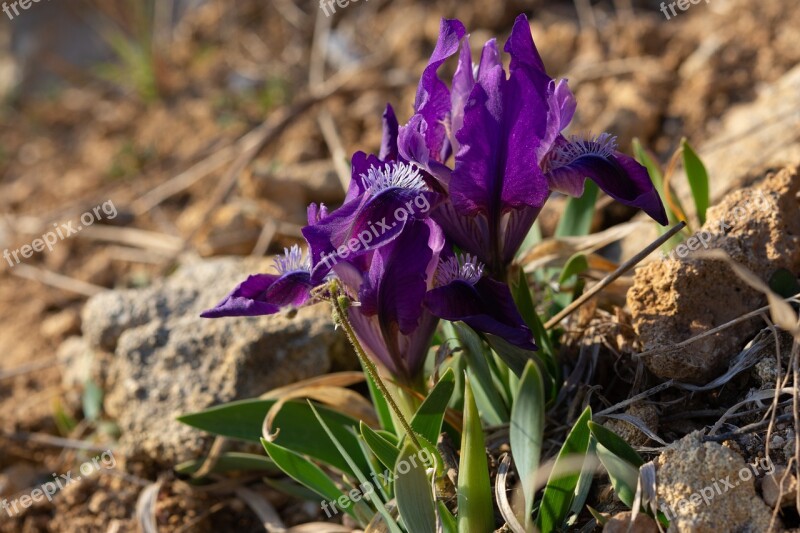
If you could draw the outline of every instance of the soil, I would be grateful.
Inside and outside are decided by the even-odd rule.
[[[12,251],[110,201],[118,214],[96,226],[10,267],[4,258],[0,278],[0,497],[46,481],[51,472],[65,472],[92,455],[73,451],[55,438],[91,441],[100,447],[114,443],[115,427],[106,414],[88,424],[80,388],[66,385],[55,352],[65,339],[80,332],[80,312],[88,296],[105,288],[143,287],[171,272],[182,256],[272,254],[297,241],[308,201],[340,201],[336,160],[356,150],[378,151],[382,108],[391,100],[402,121],[409,115],[417,77],[435,43],[440,16],[457,17],[473,30],[474,44],[491,35],[506,36],[518,12],[530,14],[534,36],[551,75],[569,78],[580,105],[574,132],[615,131],[625,152],[635,136],[665,162],[684,136],[697,144],[718,131],[721,119],[733,105],[749,101],[800,62],[800,13],[794,0],[704,2],[667,21],[654,1],[634,1],[632,13],[624,9],[625,2],[597,1],[590,12],[577,13],[573,1],[440,0],[432,3],[400,0],[353,3],[328,20],[313,1],[175,2],[175,13],[157,14],[155,31],[148,27],[149,16],[132,3],[108,0],[36,4],[0,30],[0,211],[0,245]],[[104,473],[71,489],[53,503],[41,502],[12,519],[0,514],[0,531],[129,531],[137,528],[136,506],[144,488],[161,481],[156,503],[159,531],[263,531],[256,515],[225,489],[198,491],[168,471],[150,478]],[[227,188],[222,187],[232,166],[231,147],[263,123],[272,124],[289,111],[288,125]],[[747,377],[715,393],[668,398],[693,411],[719,410],[747,394]],[[289,525],[320,519],[317,510],[260,487]],[[348,69],[360,69],[320,105],[302,109],[296,104]],[[666,424],[658,434],[677,438],[709,422],[700,416]],[[612,204],[603,210],[599,229],[630,218],[633,212]],[[331,28],[322,65],[312,43],[327,22]],[[557,216],[542,214],[546,234]],[[322,132],[331,119],[336,133]],[[169,195],[163,186],[177,186]]]

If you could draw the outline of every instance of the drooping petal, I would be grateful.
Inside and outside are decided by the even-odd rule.
[[[314,266],[312,278],[315,282],[320,282],[340,260],[355,258],[385,245],[400,235],[408,221],[427,218],[440,200],[440,195],[428,189],[420,172],[412,165],[393,161],[382,166],[373,166],[361,179],[366,188],[362,196],[347,203],[313,226],[306,226],[302,231],[310,246]]]
[[[205,311],[200,315],[205,318],[214,318],[230,316],[253,316],[273,314],[278,312],[281,308],[289,306],[298,307],[308,302],[313,285],[310,280],[310,273],[301,271],[294,271],[283,275],[263,274],[256,274],[250,276],[236,287],[232,292],[213,308]]]
[[[585,179],[591,179],[607,194],[621,203],[641,209],[662,225],[666,225],[668,220],[664,207],[646,169],[632,158],[617,151],[615,138],[607,134],[603,134],[595,138],[587,140],[579,139],[566,140],[562,137],[546,159],[547,178],[553,190],[574,196],[582,196]]]
[[[446,285],[434,288],[425,295],[425,306],[437,317],[451,321],[463,321],[477,331],[488,333],[504,338],[508,342],[523,349],[535,350],[530,329],[526,326],[514,303],[508,287],[504,284],[484,276],[474,284],[461,279],[456,279]]]

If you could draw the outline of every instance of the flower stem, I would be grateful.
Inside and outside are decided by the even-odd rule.
[[[360,361],[366,371],[370,376],[387,402],[405,431],[416,447],[421,450],[421,445],[403,413],[399,407],[379,374],[377,367],[364,350],[357,338],[347,315],[346,306],[342,300],[346,300],[345,296],[334,294],[332,300],[334,310],[338,323],[342,326]]]

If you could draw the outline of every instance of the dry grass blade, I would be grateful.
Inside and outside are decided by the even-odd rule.
[[[291,400],[300,398],[311,399],[332,407],[337,411],[363,422],[371,427],[379,427],[379,423],[373,406],[361,395],[351,390],[339,387],[319,386],[310,386],[288,392],[275,402],[267,413],[262,426],[262,434],[264,438],[271,442],[279,435],[280,427],[273,431],[274,420],[285,403]]]
[[[278,513],[269,501],[261,495],[252,490],[245,487],[238,487],[235,491],[236,495],[250,507],[254,511],[261,521],[265,529],[269,533],[286,533],[287,530]]]
[[[282,387],[273,389],[260,396],[261,399],[278,399],[284,395],[300,389],[320,386],[337,387],[348,387],[363,382],[365,379],[363,372],[348,371],[329,374],[304,380]]]
[[[506,486],[508,473],[510,469],[511,457],[507,452],[501,458],[500,465],[496,474],[495,489],[495,498],[502,516],[513,533],[526,533],[525,529],[519,522],[513,511],[507,497],[507,488]]]
[[[217,436],[214,441],[206,458],[200,467],[191,477],[195,479],[200,479],[205,477],[212,472],[222,454],[225,450],[227,440],[223,437]]]
[[[142,533],[158,533],[158,529],[156,517],[156,511],[158,495],[163,482],[160,480],[145,487],[139,494],[136,504],[136,517]]]
[[[171,235],[133,228],[102,225],[85,226],[79,237],[105,242],[126,245],[158,252],[173,253],[182,249],[184,245],[183,239]]]
[[[544,266],[563,266],[567,260],[577,253],[591,254],[610,244],[620,240],[631,234],[639,228],[650,225],[651,222],[633,221],[616,225],[601,232],[584,236],[553,238],[546,239],[537,245],[527,250],[519,261],[527,274]]]
[[[358,531],[346,526],[331,523],[319,522],[313,522],[291,527],[286,533],[354,533]]]
[[[6,370],[0,370],[0,380],[7,379],[57,366],[64,362],[54,358],[49,358],[43,360],[35,361],[13,368]]]
[[[545,329],[550,329],[552,328],[574,312],[610,284],[636,265],[643,260],[685,227],[687,223],[681,222],[670,229],[633,257],[625,262],[616,270],[604,278],[563,310],[549,320],[545,325]]]
[[[106,291],[108,289],[54,272],[45,269],[39,268],[24,264],[20,264],[11,270],[11,273],[19,277],[35,281],[64,291],[82,295],[86,297],[91,297]]]
[[[606,415],[607,417],[624,421],[632,425],[652,440],[666,447],[667,443],[663,440],[648,427],[641,418],[627,413],[623,413],[621,414],[612,414]]]
[[[743,400],[730,407],[708,432],[708,435],[714,435],[721,428],[725,421],[741,407],[754,402],[760,402],[764,400],[771,399],[776,395],[785,394],[796,395],[796,387],[785,387],[780,389],[768,389],[756,391]]]

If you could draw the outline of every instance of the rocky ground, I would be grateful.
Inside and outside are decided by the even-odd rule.
[[[569,369],[578,368],[586,344],[598,343],[599,362],[585,383],[595,386],[608,413],[605,421],[656,463],[659,496],[674,512],[674,531],[759,531],[800,526],[794,506],[797,478],[779,469],[797,456],[791,397],[773,392],[792,383],[792,364],[799,357],[790,337],[758,315],[693,342],[695,335],[727,324],[768,303],[765,295],[722,262],[701,255],[706,248],[722,249],[764,283],[780,268],[800,274],[800,82],[799,13],[793,0],[707,2],[667,22],[655,2],[599,2],[589,11],[569,1],[439,1],[433,4],[400,0],[354,4],[330,19],[320,16],[315,2],[177,2],[176,12],[143,41],[135,7],[101,0],[83,3],[41,4],[0,29],[0,84],[6,103],[0,111],[0,248],[14,249],[102,203],[112,201],[118,214],[11,268],[4,261],[0,288],[0,499],[21,493],[110,448],[118,465],[67,487],[58,499],[40,502],[13,518],[0,515],[0,531],[130,531],[142,524],[150,505],[155,505],[159,531],[263,531],[254,511],[225,483],[201,491],[183,481],[171,467],[208,451],[210,440],[175,421],[176,415],[226,401],[256,396],[276,386],[354,365],[325,308],[256,320],[204,321],[197,317],[245,273],[264,270],[267,256],[297,241],[308,201],[335,203],[343,198],[340,161],[355,149],[376,150],[380,136],[380,115],[386,101],[394,101],[402,120],[408,117],[416,79],[435,41],[439,16],[462,18],[479,44],[487,35],[506,35],[517,12],[529,12],[536,41],[552,75],[569,78],[580,105],[575,131],[614,131],[627,152],[635,136],[665,164],[684,135],[697,147],[710,171],[713,204],[705,224],[691,227],[703,249],[667,259],[653,258],[609,291],[608,299],[572,318],[564,355]],[[274,505],[289,526],[319,518],[319,508],[290,499],[255,479],[239,482]],[[621,241],[615,262],[638,252],[656,234],[650,224]],[[593,225],[599,231],[630,220],[631,211],[604,203]],[[680,503],[727,476],[742,482],[697,506]],[[610,517],[623,509],[600,479],[590,504]],[[555,200],[541,218],[546,233],[551,233],[561,205]],[[685,181],[678,171],[672,181],[684,206],[691,206]],[[746,482],[739,473],[769,457],[776,469],[757,467]],[[774,414],[774,424],[731,435]],[[73,58],[92,56],[103,68],[89,68]],[[104,40],[102,28],[114,28],[123,40]],[[75,440],[94,445],[96,453],[75,450]],[[605,527],[627,530],[624,515]],[[656,526],[638,517],[636,527],[648,532]],[[592,394],[588,386],[574,395],[578,402]]]

